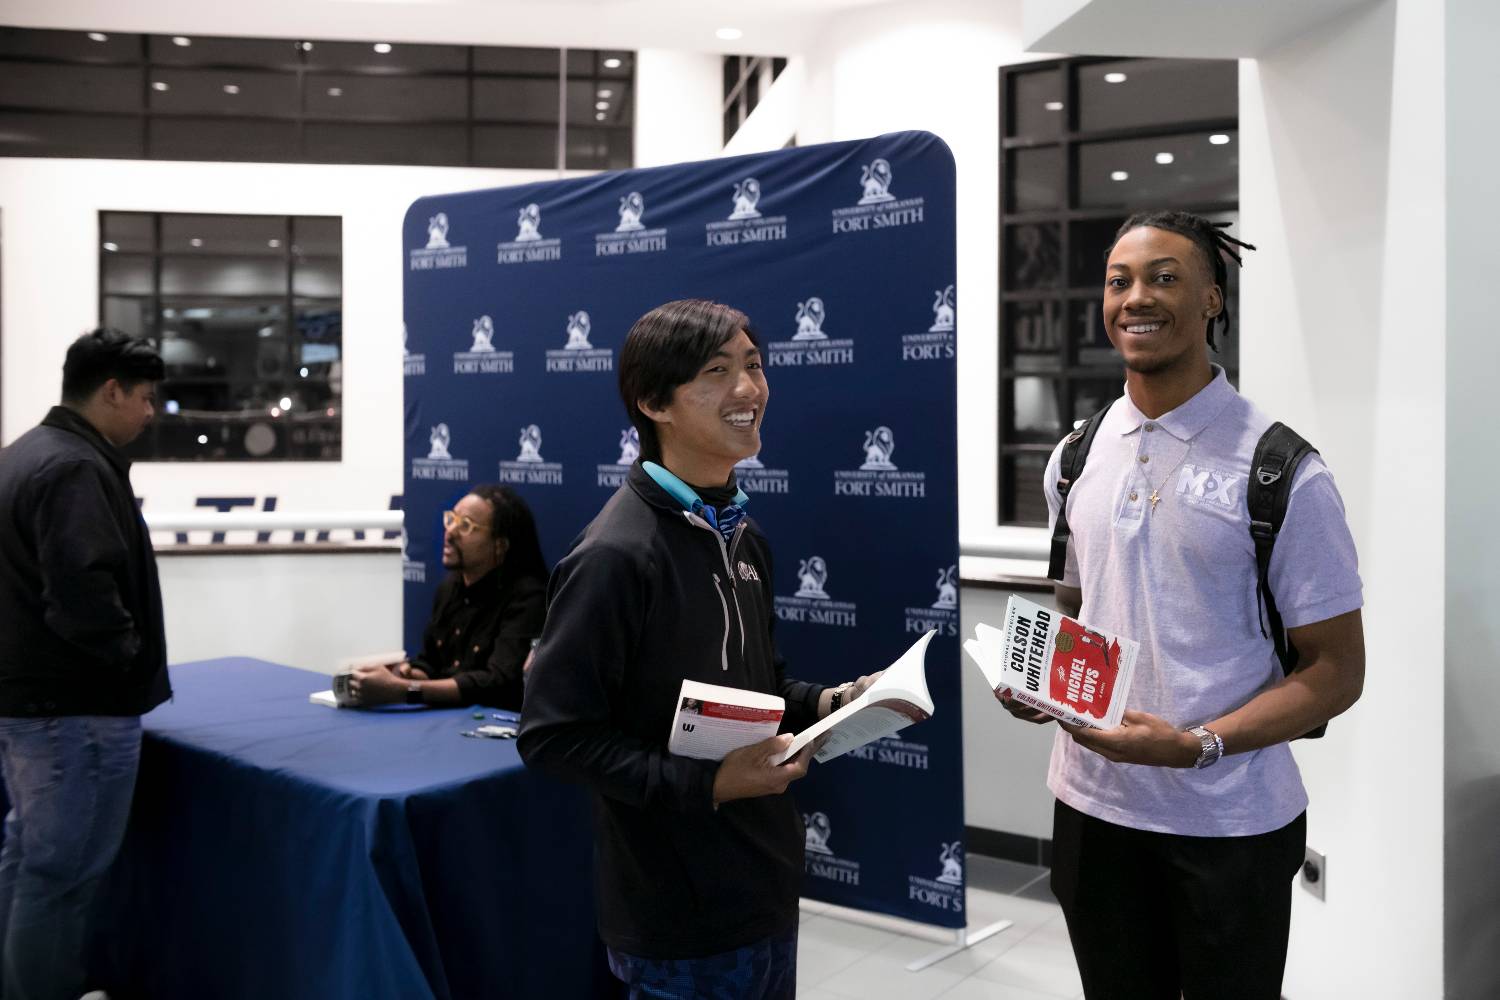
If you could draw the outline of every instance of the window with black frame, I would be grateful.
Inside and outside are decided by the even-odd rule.
[[[626,51],[133,34],[0,27],[0,156],[476,166],[514,168],[618,169],[633,166],[634,53]]]
[[[166,364],[166,378],[159,387],[156,419],[127,450],[132,459],[150,461],[338,461],[342,453],[342,220],[335,217],[100,212],[100,323],[155,340]]]
[[[1100,313],[1106,249],[1119,225],[1134,211],[1180,209],[1231,222],[1238,221],[1237,67],[1235,61],[1152,59],[1078,58],[1036,62],[1001,68],[1001,199],[999,219],[1000,365],[998,374],[999,522],[1008,525],[1045,525],[1048,519],[1041,481],[1050,452],[1074,422],[1090,415],[1122,392],[1123,367],[1110,344]],[[1238,341],[1221,337],[1215,361],[1237,380]],[[1230,268],[1229,308],[1236,302],[1235,269]]]
[[[726,145],[745,122],[786,67],[787,58],[766,56],[731,55],[724,57],[722,65],[723,81],[723,141]]]

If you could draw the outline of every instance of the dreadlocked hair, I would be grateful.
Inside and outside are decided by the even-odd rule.
[[[1227,260],[1233,260],[1237,267],[1242,266],[1242,259],[1238,249],[1255,250],[1255,246],[1239,240],[1225,232],[1230,223],[1212,221],[1196,214],[1180,211],[1151,211],[1132,214],[1119,228],[1105,254],[1106,260],[1122,236],[1137,228],[1155,228],[1175,233],[1189,239],[1198,249],[1209,266],[1214,281],[1223,293],[1227,290]],[[1206,341],[1216,353],[1215,325],[1221,325],[1224,336],[1230,333],[1231,318],[1227,306],[1217,316],[1211,317],[1206,325]]]

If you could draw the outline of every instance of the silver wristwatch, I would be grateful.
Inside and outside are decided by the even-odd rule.
[[[1200,753],[1194,765],[1198,769],[1206,768],[1217,762],[1223,754],[1224,745],[1221,736],[1201,726],[1197,726],[1187,730],[1199,739],[1201,746]]]

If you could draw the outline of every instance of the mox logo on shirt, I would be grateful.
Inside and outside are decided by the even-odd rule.
[[[1228,508],[1236,508],[1240,502],[1237,489],[1243,477],[1211,469],[1185,464],[1180,469],[1176,490],[1177,494],[1193,499],[1210,501]]]

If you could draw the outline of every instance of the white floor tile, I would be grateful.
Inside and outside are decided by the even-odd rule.
[[[1082,987],[1071,948],[1043,941],[1024,940],[975,973],[978,978],[1020,987],[1055,997],[1072,998],[1081,991]]]
[[[961,982],[947,992],[940,996],[939,1000],[1058,1000],[1051,995],[1037,992],[1021,987],[971,977]]]
[[[817,987],[843,970],[864,958],[870,952],[825,942],[810,941],[799,934],[797,969],[799,987]]]
[[[799,942],[813,940],[868,952],[881,948],[900,937],[897,933],[830,916],[804,916],[800,923]]]

